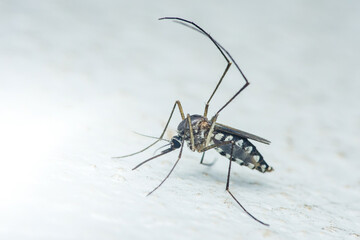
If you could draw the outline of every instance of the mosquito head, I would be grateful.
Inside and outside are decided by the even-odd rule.
[[[182,143],[182,137],[180,136],[176,136],[172,137],[172,138],[170,142],[171,142],[171,148],[173,149],[177,149],[181,147]]]
[[[132,169],[134,170],[141,166],[142,165],[148,162],[161,156],[171,152],[182,147],[183,139],[181,136],[174,136],[170,141],[170,143],[162,147],[164,147],[170,145],[171,145],[170,147],[164,150],[159,154],[152,157],[142,162]],[[182,152],[182,149],[181,150]]]

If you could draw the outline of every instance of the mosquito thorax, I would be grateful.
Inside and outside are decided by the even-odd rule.
[[[205,144],[206,137],[209,131],[211,126],[211,122],[205,117],[200,115],[190,115],[191,122],[191,126],[193,131],[195,148],[194,150],[200,149],[201,146]],[[178,135],[182,137],[187,143],[190,148],[191,148],[190,137],[190,132],[189,128],[188,119],[186,118],[178,125],[177,132],[178,130]]]
[[[203,116],[194,114],[196,115],[190,115],[192,130],[193,128],[194,133],[197,133],[201,131],[207,131],[209,130],[211,126],[211,122],[206,118]],[[185,134],[183,133],[189,132],[189,127],[188,120],[186,117],[178,126],[177,130],[180,135]]]

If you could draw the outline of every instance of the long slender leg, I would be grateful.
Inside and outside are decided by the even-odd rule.
[[[154,192],[156,190],[163,184],[173,171],[180,159],[181,158],[184,144],[184,140],[183,139],[182,144],[179,155],[177,160],[168,174],[162,181],[159,185],[146,195],[148,196]]]
[[[176,20],[180,23],[197,31],[203,34],[209,38],[211,40],[221,53],[225,59],[227,61],[228,65],[225,70],[223,75],[217,85],[215,89],[207,103],[205,107],[204,115],[206,118],[207,114],[210,100],[215,93],[222,80],[225,75],[231,64],[231,63],[227,57],[228,56],[235,65],[244,79],[245,80],[245,84],[240,89],[231,99],[226,102],[224,106],[220,108],[217,113],[218,114],[232,101],[249,85],[249,83],[247,79],[238,65],[227,50],[220,44],[209,34],[199,26],[193,22],[189,21],[188,20],[176,17],[164,17],[159,19],[160,20],[167,19],[171,19]]]
[[[206,148],[209,144],[214,130],[215,125],[218,115],[217,113],[211,120],[212,123],[205,142],[205,146]]]
[[[154,145],[162,139],[166,131],[173,114],[176,106],[178,106],[181,116],[182,120],[186,119],[185,118],[184,114],[183,109],[179,100],[177,100],[174,105],[171,112],[170,116],[162,133],[158,139],[154,142],[145,148],[141,150],[134,153],[122,156],[116,157],[113,158],[123,158],[135,155],[140,153],[148,149]]]
[[[228,173],[227,177],[226,190],[231,196],[246,213],[255,220],[264,225],[269,226],[269,224],[267,224],[259,220],[249,213],[234,196],[229,189],[230,178],[231,168],[231,160],[229,160],[229,164]],[[213,148],[229,144],[233,145],[231,147],[231,154],[230,159],[233,159],[233,151],[235,143],[234,141],[225,141],[220,143],[211,145],[200,150],[201,152],[205,152]]]
[[[226,190],[231,196],[245,212],[251,217],[258,222],[266,226],[269,226],[269,224],[267,224],[261,221],[256,218],[245,209],[242,205],[235,197],[231,192],[229,188],[230,179],[231,167],[231,160],[229,160],[229,164],[228,173],[227,177]],[[232,142],[231,154],[231,158],[229,159],[232,159],[233,154],[234,142]]]
[[[226,58],[227,62],[228,62],[226,67],[222,75],[213,92],[207,102],[205,108],[204,113],[204,117],[207,117],[208,110],[209,106],[209,104],[212,98],[217,90],[223,79],[230,67],[232,63]]]
[[[205,152],[203,152],[201,159],[200,164],[203,164],[204,156],[205,156]]]
[[[206,147],[200,149],[199,152],[204,152],[216,147],[224,146],[225,145],[230,144],[233,142],[231,141],[223,141],[223,142],[215,144],[210,145]]]
[[[240,93],[241,92],[249,85],[249,82],[246,82],[244,86],[228,101],[222,108],[220,108],[216,114],[219,114],[220,112],[221,111],[232,101],[237,97]]]
[[[209,163],[203,163],[205,152],[203,152],[201,159],[200,164],[210,167],[215,164],[215,163],[217,159],[216,158],[213,162]]]
[[[191,146],[191,150],[194,151],[195,151],[195,146],[194,137],[193,130],[191,122],[191,118],[189,114],[187,114],[187,120],[189,121],[187,121],[189,128],[190,136]]]

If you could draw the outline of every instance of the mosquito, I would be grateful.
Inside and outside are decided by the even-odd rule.
[[[201,159],[200,163],[203,164],[205,152],[211,149],[215,150],[230,160],[229,162],[226,185],[226,190],[236,202],[251,218],[264,225],[269,226],[269,224],[262,222],[247,211],[231,192],[229,186],[230,181],[231,165],[233,161],[241,165],[246,166],[251,169],[255,169],[263,173],[270,172],[274,169],[266,163],[263,157],[249,139],[266,144],[270,144],[270,141],[252,134],[218,123],[217,120],[219,113],[243,91],[249,84],[247,79],[238,65],[227,50],[221,45],[208,33],[195,23],[185,19],[177,17],[163,17],[158,20],[173,20],[197,31],[209,38],[220,52],[226,61],[227,65],[215,88],[205,106],[204,115],[192,115],[188,114],[185,116],[182,106],[179,100],[175,102],[165,127],[159,138],[153,137],[152,138],[158,139],[151,144],[138,152],[116,158],[123,158],[135,155],[143,152],[162,140],[168,141],[167,148],[160,153],[142,162],[133,168],[133,170],[152,160],[169,153],[180,148],[179,156],[170,171],[158,186],[148,193],[149,196],[162,185],[171,174],[181,158],[184,145],[184,141],[190,149],[195,152],[203,153]],[[209,104],[221,83],[233,62],[246,83],[221,107],[211,119],[207,118]],[[182,120],[177,128],[177,134],[169,140],[163,138],[174,112],[176,107],[178,107]]]

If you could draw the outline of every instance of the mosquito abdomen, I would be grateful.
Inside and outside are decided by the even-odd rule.
[[[239,136],[229,134],[222,132],[214,132],[214,136],[212,140],[215,144],[218,144],[225,141],[233,141],[234,143],[233,151],[231,160],[236,162],[241,165],[247,166],[251,169],[255,169],[261,172],[269,172],[274,169],[266,163],[263,157],[252,143],[248,139],[239,137]],[[230,159],[231,157],[232,144],[226,144],[228,145],[223,145],[215,148],[220,154]]]

